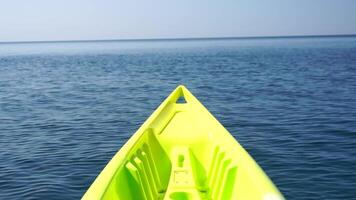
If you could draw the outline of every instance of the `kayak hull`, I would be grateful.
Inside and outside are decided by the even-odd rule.
[[[178,86],[147,120],[111,160],[86,192],[82,199],[111,199],[124,200],[145,199],[181,200],[218,199],[275,200],[284,199],[279,191],[268,177],[253,159],[235,139],[184,86]]]

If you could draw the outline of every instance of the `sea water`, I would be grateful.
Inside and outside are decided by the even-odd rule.
[[[13,43],[0,43],[0,199],[79,199],[112,157],[153,111],[177,85],[184,84],[201,101],[247,150],[270,177],[287,199],[356,199],[356,37],[301,37],[296,38],[227,39],[120,41]]]

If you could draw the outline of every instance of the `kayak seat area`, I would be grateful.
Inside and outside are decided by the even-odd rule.
[[[182,146],[180,147],[175,147],[172,151],[172,169],[168,188],[164,200],[194,200],[217,199],[230,199],[236,174],[236,166],[230,165],[232,164],[231,159],[227,159],[225,153],[220,151],[219,147],[215,147],[215,154],[212,159],[208,175],[206,171],[191,149],[187,147]]]
[[[208,166],[204,166],[199,157],[203,157],[203,155],[197,155],[193,148],[186,146],[176,146],[169,150],[170,154],[169,156],[157,139],[152,130],[148,130],[146,134],[143,135],[144,139],[135,146],[133,153],[129,155],[125,164],[119,168],[102,199],[115,199],[160,200],[187,200],[220,199],[230,199],[232,194],[235,180],[237,167],[233,163],[226,152],[222,150],[220,144],[203,151],[210,159]]]
[[[197,164],[194,158],[192,153],[189,148],[183,146],[181,147],[175,147],[172,151],[171,157],[172,167],[170,178],[170,180],[164,200],[184,200],[203,199],[207,199],[206,194],[206,190],[202,190],[195,178],[197,171]]]

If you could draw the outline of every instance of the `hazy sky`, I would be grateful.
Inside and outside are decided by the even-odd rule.
[[[159,38],[202,37],[259,36],[292,35],[339,34],[356,34],[356,0],[214,0],[115,0],[0,0],[0,41],[66,40],[116,39]]]

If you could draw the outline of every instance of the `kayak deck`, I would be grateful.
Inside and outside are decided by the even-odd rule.
[[[83,197],[83,199],[123,199],[127,200],[134,199],[150,200],[157,199],[169,200],[238,199],[246,199],[250,200],[257,199],[273,200],[284,199],[278,190],[262,170],[241,146],[227,131],[184,86],[179,86],[161,105],[113,158],[101,173]]]

